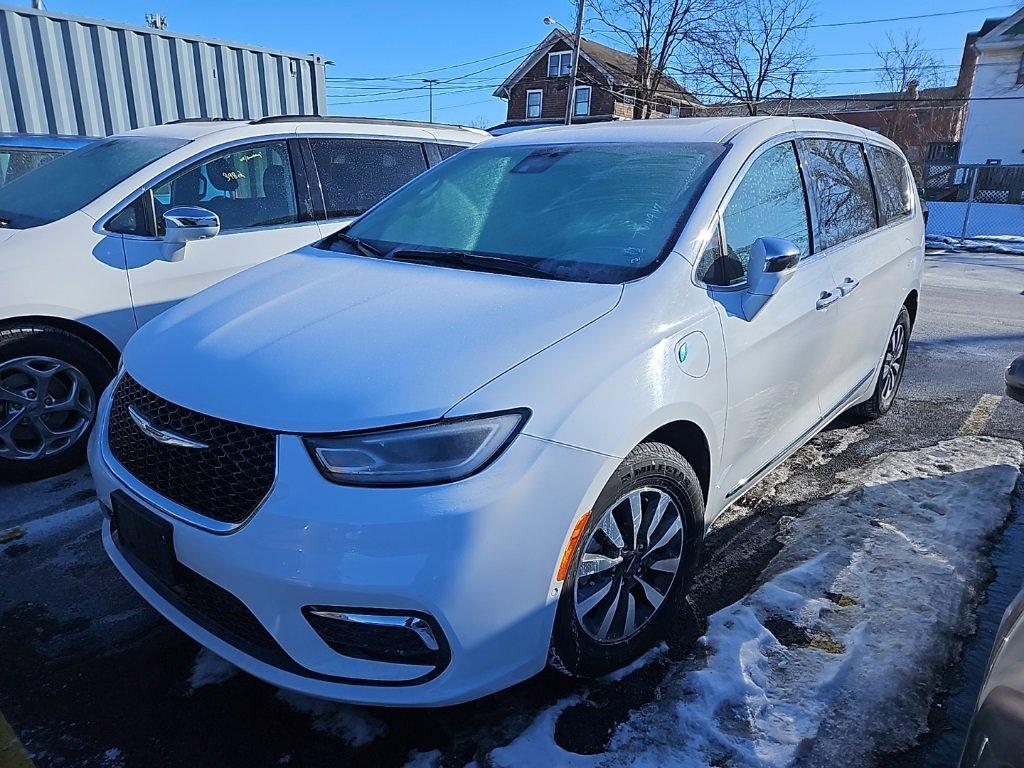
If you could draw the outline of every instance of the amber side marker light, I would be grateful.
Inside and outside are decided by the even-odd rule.
[[[574,554],[592,511],[587,511],[582,514],[573,529],[562,556],[557,573],[557,580],[561,582],[565,580]]]

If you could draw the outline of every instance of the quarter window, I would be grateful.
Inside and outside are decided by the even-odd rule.
[[[820,249],[825,249],[854,238],[871,230],[877,225],[874,194],[871,179],[862,147],[859,143],[835,140],[811,139],[805,141],[809,171],[816,197],[819,229]]]
[[[539,90],[528,90],[526,96],[526,117],[529,119],[541,117],[543,92]]]
[[[577,116],[586,116],[590,114],[591,94],[591,90],[590,86],[581,86],[576,88],[574,99],[574,108],[573,113]]]
[[[442,144],[438,144],[437,146],[441,159],[444,160],[449,158],[468,147],[462,145]]]
[[[876,191],[878,198],[881,223],[887,223],[913,213],[912,177],[905,161],[897,153],[874,146],[868,146],[867,150],[871,159]]]
[[[357,216],[426,169],[427,165],[423,149],[418,142],[365,139],[310,139],[310,146],[319,176],[328,218]]]
[[[568,76],[571,74],[572,58],[572,51],[563,51],[565,52],[551,53],[548,57],[548,77],[551,78],[563,76]]]
[[[298,221],[298,209],[288,147],[285,140],[242,146],[211,157],[172,177],[153,190],[157,229],[160,235],[164,233],[163,214],[169,209],[180,206],[198,206],[218,214],[223,231],[290,224]]]
[[[746,281],[750,256],[755,242],[762,237],[782,238],[795,244],[804,256],[808,254],[810,242],[807,200],[794,146],[788,142],[767,150],[755,160],[737,186],[725,209],[723,220],[725,231],[725,248],[714,245],[714,239],[698,265],[697,278],[710,285],[729,286],[742,284]]]

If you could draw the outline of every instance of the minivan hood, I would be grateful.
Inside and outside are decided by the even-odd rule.
[[[4,228],[0,228],[0,245],[1,245],[12,237],[20,230],[16,230]]]
[[[186,300],[144,326],[132,339],[125,352],[126,370],[145,387],[172,402],[220,418],[286,432],[312,433],[356,430],[438,418],[467,395],[520,362],[613,309],[623,292],[620,285],[584,284],[478,272],[331,253],[310,247],[265,263]],[[557,386],[557,382],[538,382],[538,387]]]

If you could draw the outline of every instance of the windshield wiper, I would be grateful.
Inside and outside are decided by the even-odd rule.
[[[332,240],[340,240],[356,248],[364,256],[379,258],[384,254],[378,249],[364,241],[349,235],[343,231],[339,231],[332,236]]]
[[[402,261],[409,261],[447,265],[453,264],[478,270],[523,276],[555,279],[552,274],[535,266],[513,259],[458,250],[432,249],[399,246],[387,254],[386,258]]]

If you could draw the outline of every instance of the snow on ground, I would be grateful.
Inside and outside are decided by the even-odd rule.
[[[1009,255],[1024,255],[1024,236],[1006,235],[979,236],[964,238],[932,235],[928,235],[926,239],[926,246],[931,249],[942,250],[951,250],[964,252],[993,253]]]
[[[360,747],[368,744],[384,734],[386,728],[383,722],[364,708],[317,699],[282,689],[277,694],[278,699],[296,711],[310,716],[315,730],[328,734],[353,747]]]
[[[239,669],[207,648],[201,648],[197,656],[196,661],[190,674],[187,694],[191,695],[200,688],[205,686],[219,684],[234,676],[238,673]]]
[[[631,716],[617,731],[605,756],[585,757],[568,753],[556,745],[552,736],[558,716],[574,699],[550,707],[512,743],[489,754],[495,765],[744,766],[868,766],[878,753],[907,747],[925,728],[936,675],[956,656],[960,635],[970,627],[987,561],[980,555],[988,539],[1005,521],[1024,452],[1018,442],[982,437],[957,438],[919,451],[883,454],[864,467],[839,476],[835,495],[809,505],[783,534],[783,547],[750,595],[710,617],[708,633],[700,640],[704,656],[679,665],[663,682],[654,702]]]

